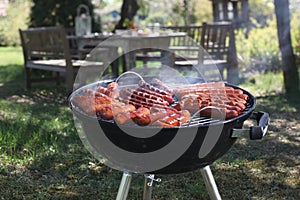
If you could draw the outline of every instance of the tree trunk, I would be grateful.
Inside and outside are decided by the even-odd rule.
[[[121,18],[118,23],[115,27],[115,29],[124,29],[127,28],[123,26],[125,19],[132,21],[137,12],[139,8],[138,3],[137,5],[137,0],[123,0],[123,2],[121,10]]]
[[[286,94],[291,95],[293,95],[299,93],[299,78],[298,69],[297,69],[295,57],[293,53],[293,49],[291,43],[290,24],[289,1],[290,0],[274,0],[275,7],[275,11],[277,23],[277,30],[280,52],[281,50],[282,64],[284,82],[284,86],[286,91]]]

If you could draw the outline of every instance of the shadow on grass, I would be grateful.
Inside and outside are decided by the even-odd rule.
[[[25,89],[24,83],[25,83],[23,66],[17,65],[9,65],[0,67],[0,95],[1,101],[0,105],[1,109],[0,116],[0,147],[1,153],[0,158],[1,162],[0,167],[0,188],[1,199],[55,199],[84,198],[87,191],[91,194],[97,193],[95,187],[105,185],[109,188],[109,184],[101,178],[99,178],[100,171],[106,171],[97,169],[98,164],[83,147],[75,129],[72,114],[67,105],[67,98],[64,87],[55,85],[55,83],[34,84],[33,88],[30,90]],[[96,163],[90,166],[89,162]],[[93,182],[97,183],[93,187]],[[95,195],[93,199],[98,199]]]
[[[21,65],[8,65],[6,66],[0,66],[0,90],[4,92],[0,92],[0,98],[6,99],[7,98],[11,98],[30,99],[32,103],[40,104],[44,103],[57,104],[66,104],[67,99],[67,95],[63,83],[59,86],[55,85],[55,82],[33,83],[32,89],[25,89],[25,80],[24,67]],[[26,104],[26,100],[22,103]]]
[[[281,94],[263,97],[257,99],[258,105],[256,110],[267,111],[270,115],[270,122],[268,134],[261,140],[253,141],[245,139],[239,139],[227,154],[217,161],[214,166],[215,170],[216,180],[225,199],[250,199],[255,198],[262,199],[300,199],[300,179],[300,161],[299,157],[300,153],[300,127],[299,123],[300,117],[300,102],[293,99],[289,99]]]
[[[75,128],[71,111],[68,107],[66,92],[64,86],[56,86],[55,83],[40,83],[34,84],[31,90],[24,89],[25,79],[23,66],[19,65],[9,65],[0,67],[0,84],[1,98],[0,105],[1,109],[0,116],[0,148],[2,156],[0,154],[0,190],[1,198],[8,199],[108,199],[115,199],[121,177],[121,173],[110,169],[96,161],[84,147],[79,138]],[[143,193],[137,190],[139,195]]]

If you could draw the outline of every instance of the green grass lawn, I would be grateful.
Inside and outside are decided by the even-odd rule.
[[[122,172],[110,169],[94,159],[81,143],[74,125],[72,114],[68,106],[64,88],[49,84],[37,84],[30,90],[25,90],[22,50],[18,47],[0,47],[0,199],[115,199],[121,178]],[[219,188],[221,195],[224,199],[300,199],[300,124],[300,102],[287,100],[282,91],[282,75],[277,73],[269,73],[267,74],[257,74],[250,78],[241,86],[257,97],[257,110],[262,110],[270,113],[271,121],[268,135],[262,140],[254,141],[239,139],[225,156],[215,162],[212,166],[212,170]],[[158,176],[162,179],[162,183],[155,183],[153,189],[153,199],[209,199],[199,170],[183,174]],[[134,173],[128,199],[142,199],[143,189],[143,176]],[[249,127],[251,122],[244,125]]]

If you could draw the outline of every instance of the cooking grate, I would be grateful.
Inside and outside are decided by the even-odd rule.
[[[198,126],[206,126],[218,123],[223,123],[224,121],[224,120],[208,117],[200,116],[196,114],[194,114],[189,121],[181,125],[181,127]],[[251,110],[253,105],[252,104],[248,102],[246,105],[246,107],[243,112],[243,113],[247,113]],[[212,106],[209,107],[212,108]]]
[[[196,117],[190,120],[190,121],[183,124],[182,125],[181,127],[196,126],[202,126],[200,125],[204,126],[209,125],[215,123],[221,122],[221,120],[212,118],[204,117]]]

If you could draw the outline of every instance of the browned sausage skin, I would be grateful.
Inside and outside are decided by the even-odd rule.
[[[97,115],[104,119],[113,120],[119,124],[130,124],[134,123],[141,126],[149,125],[167,127],[175,127],[187,122],[190,118],[191,114],[203,109],[200,114],[204,116],[226,119],[234,118],[242,114],[246,107],[249,96],[239,89],[229,86],[222,82],[185,85],[172,89],[159,80],[155,78],[149,83],[144,81],[140,81],[137,88],[120,88],[116,82],[109,83],[107,87],[99,86],[95,89],[86,89],[81,96],[75,96],[72,101],[73,104],[89,115]],[[173,93],[179,101],[174,103]]]

